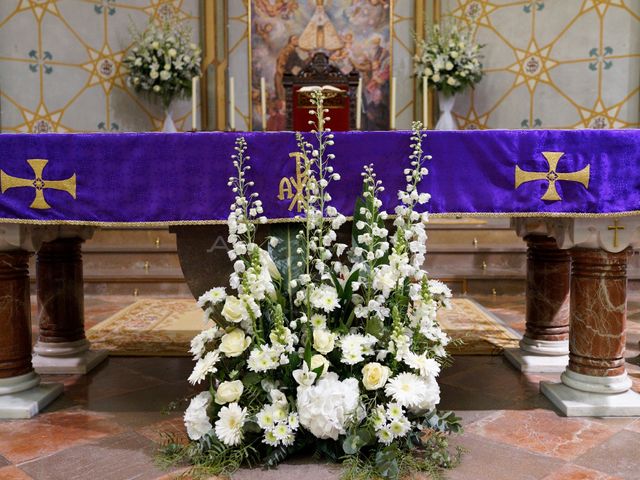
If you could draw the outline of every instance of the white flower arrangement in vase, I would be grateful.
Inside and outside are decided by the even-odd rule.
[[[267,251],[255,242],[257,226],[266,222],[261,201],[250,178],[249,147],[243,137],[237,138],[233,163],[236,173],[228,182],[235,195],[228,219],[230,252],[234,270],[230,277],[230,290],[216,286],[197,301],[216,326],[197,335],[190,344],[196,365],[188,381],[195,385],[204,383],[206,390],[193,398],[183,417],[191,442],[187,445],[167,444],[164,455],[173,460],[189,460],[196,475],[228,474],[242,465],[274,466],[296,453],[307,450],[334,461],[342,461],[349,478],[398,478],[416,470],[432,472],[455,464],[459,455],[448,453],[447,436],[461,429],[458,417],[435,409],[441,397],[437,379],[442,365],[450,359],[445,349],[450,340],[435,320],[438,308],[447,306],[452,293],[444,284],[428,278],[424,269],[428,194],[419,190],[426,171],[421,124],[416,124],[410,137],[412,152],[402,172],[407,184],[399,193],[393,224],[379,197],[384,188],[370,164],[362,171],[363,191],[355,206],[351,246],[338,242],[338,231],[348,220],[331,205],[331,186],[341,178],[332,165],[334,137],[328,128],[322,88],[305,87],[312,99],[315,130],[308,136],[295,134],[304,163],[303,211],[299,223],[269,225]]]
[[[455,101],[455,95],[479,82],[483,76],[480,51],[483,46],[474,42],[472,33],[468,28],[459,26],[453,23],[449,23],[442,26],[434,25],[427,32],[426,39],[417,41],[417,53],[414,58],[414,70],[417,76],[437,90],[440,108],[442,112],[436,129],[455,129],[455,122],[451,114]]]
[[[201,75],[201,48],[191,41],[191,30],[186,24],[165,21],[160,24],[150,23],[142,33],[132,26],[133,43],[128,55],[124,58],[123,63],[128,70],[127,82],[129,86],[139,93],[144,93],[160,100],[165,112],[165,124],[162,130],[169,131],[176,131],[171,116],[170,107],[173,99],[190,97],[193,78]]]

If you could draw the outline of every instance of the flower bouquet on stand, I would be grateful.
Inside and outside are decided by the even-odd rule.
[[[176,128],[172,118],[171,106],[174,99],[188,97],[191,93],[193,78],[201,75],[201,50],[199,46],[191,42],[191,29],[184,24],[177,24],[173,22],[166,21],[161,24],[150,23],[144,31],[140,32],[132,26],[133,40],[133,45],[128,55],[124,58],[123,63],[128,70],[127,84],[138,93],[142,92],[160,100],[165,113],[163,131],[170,132],[175,132]]]
[[[414,58],[414,69],[417,76],[427,82],[427,86],[433,86],[438,91],[438,101],[441,112],[441,116],[436,126],[437,130],[456,130],[456,124],[452,112],[457,94],[479,82],[483,76],[480,51],[483,46],[474,42],[471,31],[467,28],[459,27],[455,24],[447,24],[443,26],[435,25],[428,30],[426,39],[417,41],[417,49],[418,53]]]
[[[302,202],[303,212],[297,224],[271,225],[266,248],[255,243],[257,225],[266,222],[258,193],[252,190],[249,147],[242,136],[237,141],[232,159],[236,173],[228,182],[236,197],[228,217],[230,258],[235,263],[229,289],[213,288],[197,301],[216,326],[194,337],[190,348],[197,363],[188,381],[206,389],[192,399],[183,418],[191,441],[188,445],[168,444],[164,456],[192,463],[194,475],[228,474],[243,465],[272,467],[298,452],[309,452],[344,465],[344,478],[379,478],[394,479],[416,470],[433,473],[456,464],[459,453],[449,454],[447,440],[450,433],[462,430],[458,417],[435,409],[441,397],[437,379],[441,366],[449,360],[445,348],[449,340],[436,321],[437,310],[448,305],[451,293],[443,283],[428,279],[422,267],[425,257],[427,213],[421,213],[430,196],[418,189],[426,173],[421,124],[416,124],[410,138],[412,152],[403,171],[407,186],[399,192],[393,227],[379,197],[384,188],[371,164],[362,171],[363,189],[354,211],[352,245],[339,243],[336,232],[347,220],[331,204],[330,189],[341,178],[332,165],[333,133],[320,127],[308,137],[297,134],[306,180]],[[326,124],[323,89],[309,86],[316,128]]]

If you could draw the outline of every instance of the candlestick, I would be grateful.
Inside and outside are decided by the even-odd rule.
[[[395,131],[396,125],[396,78],[395,76],[391,78],[391,83],[390,90],[391,88],[390,97],[390,129]]]
[[[428,117],[429,119],[428,96],[428,82],[426,74],[423,78],[423,124],[425,129],[429,129]]]
[[[231,131],[235,131],[235,88],[234,77],[229,77],[229,99],[230,103],[229,105],[230,113],[229,111],[230,118],[229,125]]]
[[[265,131],[267,130],[266,103],[266,89],[265,78],[261,76],[260,82],[261,100],[261,104],[262,130]]]
[[[197,127],[197,92],[199,77],[195,75],[192,79],[192,130],[196,131]]]
[[[360,76],[358,83],[356,95],[356,129],[359,130],[361,129],[361,122],[362,100],[362,79]]]

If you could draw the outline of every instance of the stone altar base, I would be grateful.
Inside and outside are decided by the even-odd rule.
[[[88,350],[79,354],[71,356],[61,356],[57,357],[34,354],[32,361],[34,369],[38,374],[86,374],[97,366],[109,356],[107,350]]]
[[[553,404],[557,408],[566,416],[622,417],[633,416],[640,416],[640,394],[636,393],[631,390],[616,394],[606,394],[580,391],[569,387],[562,383],[557,383],[542,381],[540,385],[541,393],[547,397]]]
[[[504,353],[506,357],[513,366],[524,373],[559,373],[564,372],[569,361],[569,355],[563,355],[554,356],[548,355],[541,355],[528,352],[521,349],[507,349]]]
[[[62,384],[40,384],[40,379],[35,373],[31,372],[24,375],[4,379],[0,379],[0,418],[7,419],[25,419],[30,418],[36,415],[54,400],[62,393],[64,388]]]

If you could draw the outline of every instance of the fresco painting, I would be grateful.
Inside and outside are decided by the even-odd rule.
[[[251,23],[252,121],[254,130],[261,130],[261,103],[260,78],[265,77],[267,103],[267,130],[284,130],[286,126],[286,114],[285,93],[281,78],[284,72],[298,73],[317,51],[323,51],[330,55],[330,62],[337,66],[346,74],[356,68],[363,81],[363,101],[362,130],[385,130],[389,128],[389,97],[391,54],[391,0],[251,0]]]

